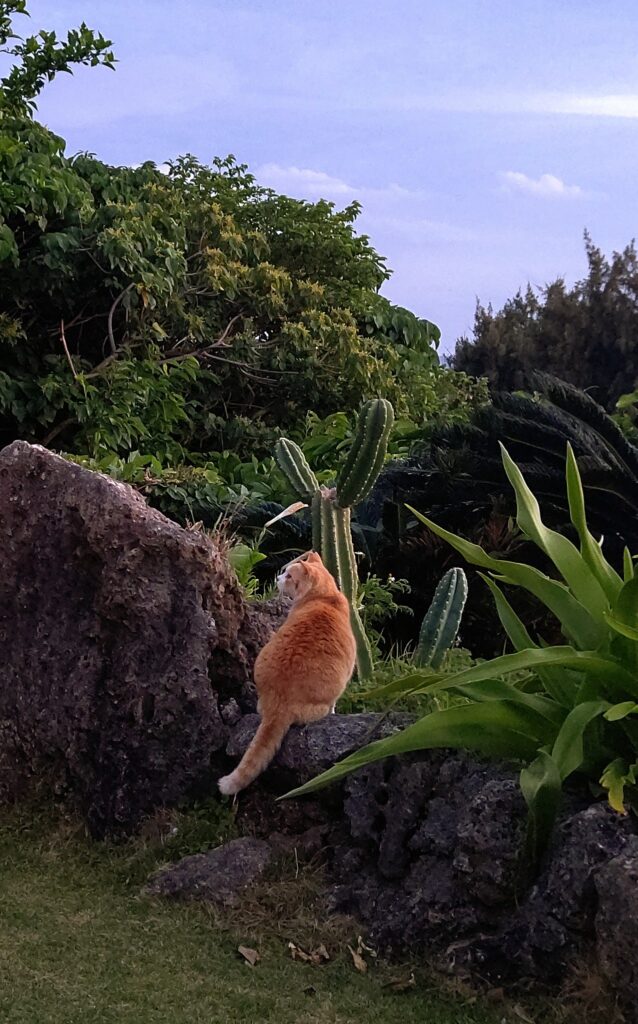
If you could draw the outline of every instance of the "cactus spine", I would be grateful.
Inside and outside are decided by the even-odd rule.
[[[313,536],[313,548],[321,554],[325,565],[332,574],[350,605],[351,623],[357,646],[357,671],[360,679],[369,678],[373,670],[372,652],[358,610],[358,577],[351,531],[351,506],[365,499],[371,491],[383,464],[394,417],[392,405],[382,398],[366,402],[359,416],[352,448],[335,487],[330,489],[320,487],[300,448],[290,440],[280,439],[275,446],[275,457],[292,488],[301,498],[311,504]]]
[[[461,568],[451,568],[444,575],[437,586],[431,605],[423,620],[415,657],[416,664],[423,667],[439,668],[446,651],[451,647],[457,636],[463,611],[467,596],[467,577]]]

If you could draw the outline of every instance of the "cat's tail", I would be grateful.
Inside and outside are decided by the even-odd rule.
[[[282,742],[291,724],[291,720],[279,718],[275,719],[265,718],[261,722],[255,735],[238,766],[230,774],[219,779],[218,784],[221,793],[225,795],[232,795],[247,787],[256,777],[264,771],[274,757]]]

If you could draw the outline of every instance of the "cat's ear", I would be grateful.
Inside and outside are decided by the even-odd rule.
[[[313,550],[308,553],[306,560],[307,562],[317,564],[323,565],[322,559],[318,552]]]
[[[306,577],[308,571],[305,562],[293,562],[287,570],[287,575],[296,582]]]

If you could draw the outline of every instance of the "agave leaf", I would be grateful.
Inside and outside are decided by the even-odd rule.
[[[442,680],[446,678],[445,674],[422,670],[389,682],[374,689],[361,694],[362,699],[367,700],[392,697],[398,698],[421,692],[425,688],[434,687]]]
[[[611,614],[607,614],[604,619],[612,629],[621,636],[633,641],[638,641],[638,628],[631,626],[616,619]]]
[[[618,640],[612,647],[612,652],[617,655],[627,667],[632,669],[635,673],[638,668],[638,578],[633,577],[623,585],[613,606],[606,620],[608,624],[622,639]]]
[[[600,546],[588,529],[582,483],[576,458],[569,442],[567,448],[566,475],[568,500],[571,520],[579,535],[582,556],[602,587],[609,602],[614,603],[624,581],[604,557]]]
[[[588,674],[585,679],[592,684],[587,691],[599,699],[603,683],[611,692],[618,691],[624,697],[628,695],[638,697],[638,679],[612,659],[594,652],[578,651],[568,645],[545,648],[533,648],[498,657],[451,674],[414,673],[402,680],[398,680],[372,692],[375,696],[453,690],[458,691],[469,684],[491,680],[522,671],[531,671],[537,673],[546,669],[562,668]],[[403,686],[409,680],[410,688]],[[582,687],[576,694],[581,695]]]
[[[491,571],[504,581],[525,588],[550,609],[559,621],[564,631],[577,647],[586,650],[598,647],[606,640],[607,632],[604,623],[593,618],[582,604],[573,596],[565,585],[550,578],[532,566],[503,559],[492,558],[478,545],[464,539],[439,526],[407,504],[408,509],[435,534],[448,542],[470,563]]]
[[[455,692],[475,702],[499,700],[508,700],[527,708],[544,718],[558,730],[566,716],[565,708],[561,707],[555,700],[536,694],[527,692],[510,683],[500,679],[488,679],[483,681],[455,687]]]
[[[586,728],[594,719],[602,715],[611,706],[605,701],[591,701],[576,706],[566,717],[554,743],[552,751],[552,758],[556,764],[562,781],[580,767],[584,760],[583,737]]]
[[[625,546],[623,553],[623,571],[624,581],[627,582],[634,577],[634,563],[629,549]]]
[[[501,589],[491,577],[483,573],[478,573],[490,590],[494,599],[499,618],[507,635],[516,651],[533,648],[538,646],[532,639],[521,619],[514,610]]]
[[[410,751],[449,747],[475,750],[487,756],[510,759],[529,759],[534,757],[539,745],[538,734],[539,717],[525,708],[513,706],[509,701],[465,705],[433,712],[394,735],[374,742],[350,755],[307,783],[280,798],[285,799],[310,793],[342,778],[357,769],[381,759]]]
[[[494,598],[499,618],[508,637],[517,651],[539,647],[533,641],[523,623],[495,581],[483,573],[479,573],[490,589]],[[573,703],[574,687],[569,675],[562,669],[554,670],[546,668],[537,670],[538,676],[548,693],[563,706],[571,707]]]
[[[525,671],[537,672],[546,668],[564,668],[590,674],[600,697],[601,681],[611,690],[619,690],[623,696],[629,695],[638,698],[638,679],[613,660],[595,652],[578,651],[568,645],[544,648],[535,648],[501,656],[446,676],[441,676],[433,682],[424,682],[422,692],[432,689],[443,690],[454,689],[470,683],[507,675],[514,672]]]
[[[520,774],[520,786],[529,811],[526,845],[529,859],[533,864],[537,864],[546,846],[554,824],[561,797],[561,776],[556,762],[546,750],[541,749],[530,765],[523,768]]]
[[[609,607],[609,601],[598,579],[577,548],[567,537],[546,527],[542,519],[538,501],[528,486],[521,472],[501,443],[502,459],[506,474],[515,491],[517,506],[517,523],[524,534],[535,542],[551,560],[565,581],[573,595],[588,612],[596,622],[600,622]]]
[[[638,577],[633,577],[623,585],[611,610],[613,617],[619,621],[631,627],[638,628]]]

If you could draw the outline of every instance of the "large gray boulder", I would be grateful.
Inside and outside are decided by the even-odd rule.
[[[34,782],[77,796],[95,836],[134,830],[144,816],[160,805],[173,804],[199,787],[211,785],[228,736],[227,709],[254,710],[251,675],[254,656],[278,623],[277,609],[246,603],[224,554],[204,533],[183,529],[149,507],[134,489],[71,463],[38,446],[16,441],[0,453],[0,802],[12,799]]]

